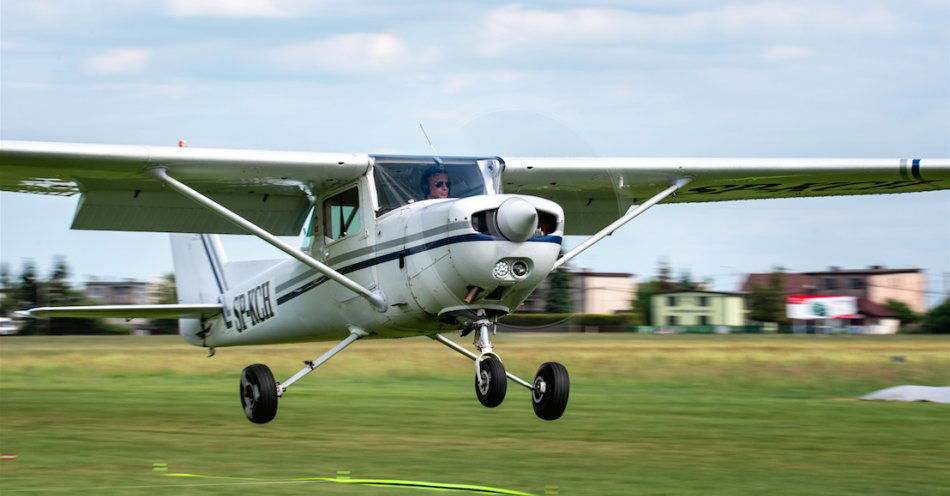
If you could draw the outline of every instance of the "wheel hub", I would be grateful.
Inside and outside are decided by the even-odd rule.
[[[246,378],[242,378],[244,395],[243,396],[246,412],[250,415],[260,398],[260,392],[257,385],[250,383]]]
[[[479,382],[478,387],[480,394],[487,395],[489,391],[491,376],[490,372],[486,370],[482,369],[479,374]]]
[[[546,391],[546,383],[540,377],[536,377],[534,384],[534,387],[532,391],[532,398],[535,403],[541,402]]]

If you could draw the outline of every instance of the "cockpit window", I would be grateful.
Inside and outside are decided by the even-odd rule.
[[[461,198],[486,194],[486,178],[478,159],[440,159],[404,157],[377,157],[375,161],[374,174],[379,204],[378,215],[413,202],[431,199],[452,198]]]

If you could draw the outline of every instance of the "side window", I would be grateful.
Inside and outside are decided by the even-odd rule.
[[[359,204],[359,189],[354,187],[326,200],[324,204],[324,233],[329,240],[336,240],[351,234],[359,232],[361,228],[361,218]]]

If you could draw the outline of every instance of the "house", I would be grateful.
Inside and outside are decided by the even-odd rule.
[[[146,304],[150,303],[150,283],[146,282],[131,280],[125,280],[123,281],[90,281],[85,283],[84,295],[89,299],[101,304],[127,305],[134,304]]]
[[[602,272],[582,271],[574,274],[579,298],[575,298],[575,311],[590,314],[610,314],[628,312],[632,309],[632,301],[636,298],[637,285],[633,278],[635,274],[616,272]]]
[[[611,314],[631,311],[632,301],[636,296],[637,284],[632,273],[612,272],[597,272],[586,270],[571,273],[571,286],[572,312],[576,313],[599,314]],[[544,313],[550,279],[546,279],[525,301],[518,309],[517,313]]]
[[[920,268],[891,269],[878,265],[873,265],[865,269],[842,269],[838,267],[830,267],[828,271],[809,272],[803,273],[815,279],[816,294],[832,294],[854,296],[860,300],[863,299],[879,305],[885,305],[889,299],[906,303],[914,311],[920,313],[926,312],[926,276]]]
[[[745,294],[736,293],[700,290],[679,290],[657,293],[651,297],[651,325],[658,326],[735,326],[746,325],[746,315]]]
[[[886,305],[888,300],[900,301],[906,304],[914,311],[920,313],[926,312],[926,276],[920,268],[893,269],[878,265],[872,265],[865,269],[843,269],[839,267],[831,267],[826,271],[788,273],[784,275],[785,295],[820,295],[853,296],[857,298],[859,305],[862,300],[879,305]],[[748,274],[740,290],[744,292],[751,292],[754,287],[767,285],[771,274]]]
[[[148,304],[153,302],[153,283],[131,280],[121,281],[89,281],[85,283],[84,296],[97,304],[120,305]],[[114,318],[105,320],[110,323],[134,329],[139,329],[148,326],[149,319],[141,318],[130,319]]]
[[[863,328],[863,333],[868,334],[895,334],[899,331],[900,323],[897,314],[885,306],[877,304],[868,300],[858,299],[858,313],[861,318],[852,320],[850,324]]]

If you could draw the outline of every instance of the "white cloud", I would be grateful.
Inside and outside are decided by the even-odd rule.
[[[475,81],[474,77],[467,75],[454,75],[446,78],[442,88],[443,92],[449,95],[455,95],[472,85]]]
[[[794,60],[807,58],[811,56],[812,52],[810,48],[800,46],[784,45],[775,45],[767,48],[761,54],[762,59],[771,62],[777,62],[789,60]]]
[[[273,0],[167,0],[166,6],[168,14],[176,16],[239,17],[253,17],[257,16],[272,17],[282,17],[291,15],[286,4]]]
[[[562,10],[544,10],[527,8],[519,5],[509,5],[492,10],[484,18],[482,32],[486,35],[478,40],[478,51],[487,55],[497,55],[514,49],[559,44],[600,44],[625,43],[633,41],[650,42],[716,41],[726,37],[773,36],[778,33],[799,34],[816,30],[850,33],[890,34],[900,29],[901,23],[895,15],[884,8],[859,6],[848,8],[812,2],[788,2],[777,0],[750,4],[732,4],[710,10],[697,10],[672,14],[659,14],[607,8],[585,8]]]
[[[105,76],[136,73],[144,69],[151,55],[150,50],[140,49],[115,49],[86,59],[84,66],[87,72],[94,75]]]
[[[368,33],[351,33],[331,37],[311,42],[289,45],[277,49],[276,58],[286,66],[302,69],[318,69],[334,72],[369,72],[397,67],[407,62],[409,58],[408,50],[402,39],[390,34]]]
[[[524,71],[502,70],[491,70],[489,71],[482,71],[475,73],[458,73],[450,75],[444,78],[442,85],[442,92],[448,95],[456,95],[468,89],[477,87],[482,88],[490,87],[496,90],[498,86],[504,86],[509,87],[514,83],[524,82],[530,78],[539,78],[540,74]]]

